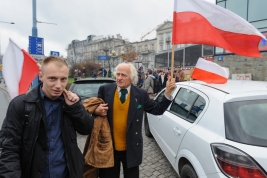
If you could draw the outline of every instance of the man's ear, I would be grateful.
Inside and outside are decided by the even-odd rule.
[[[40,81],[44,82],[43,81],[43,76],[41,70],[39,72],[39,77]]]

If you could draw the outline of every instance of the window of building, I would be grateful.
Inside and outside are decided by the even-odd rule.
[[[160,40],[164,40],[164,34],[160,34]]]
[[[163,51],[163,44],[160,44],[160,51]]]
[[[235,13],[245,19],[247,19],[247,0],[230,0],[226,1],[226,9],[227,9]]]
[[[145,46],[145,50],[148,50],[148,48],[146,44]]]
[[[151,50],[154,50],[154,44],[151,44]]]

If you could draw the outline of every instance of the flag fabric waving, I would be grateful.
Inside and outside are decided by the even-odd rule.
[[[3,74],[7,88],[8,91],[11,99],[15,97],[20,94],[26,93],[33,79],[37,76],[39,71],[39,66],[38,68],[37,63],[33,57],[29,55],[26,51],[20,48],[10,39],[9,40],[9,44],[4,55],[3,60]]]
[[[202,58],[199,58],[193,72],[192,71],[191,78],[194,79],[195,79],[203,81],[207,83],[209,83],[222,84],[227,82],[229,75],[229,69],[227,68],[222,67],[215,63],[210,61],[208,61]]]
[[[201,0],[174,0],[173,26],[172,41],[173,44],[203,44],[215,46],[223,48],[239,55],[253,57],[262,57],[258,49],[258,45],[262,38],[266,40],[263,34],[262,34],[253,26],[248,22],[239,16],[232,12],[214,4]]]

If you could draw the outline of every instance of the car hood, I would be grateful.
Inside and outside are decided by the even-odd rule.
[[[266,147],[262,147],[249,145],[239,143],[228,140],[225,140],[225,144],[227,144],[239,149],[244,152],[250,156],[255,160],[256,160],[259,165],[267,172],[267,156],[266,151],[267,153],[267,149]]]

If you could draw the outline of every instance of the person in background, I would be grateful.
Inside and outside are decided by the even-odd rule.
[[[98,97],[104,100],[107,104],[100,104],[96,109],[94,113],[96,115],[103,116],[107,116],[111,129],[113,139],[114,157],[114,167],[110,168],[99,168],[99,178],[120,178],[120,168],[122,163],[124,178],[139,178],[139,166],[142,162],[143,148],[142,130],[143,116],[144,111],[155,115],[159,115],[163,114],[171,102],[172,98],[171,94],[174,89],[175,91],[176,85],[174,79],[169,78],[166,87],[165,94],[160,102],[150,99],[146,91],[135,86],[132,84],[137,82],[138,78],[136,69],[131,63],[120,63],[115,69],[116,83],[112,83],[100,86],[98,93]]]
[[[96,71],[93,71],[92,78],[97,78],[97,74]]]
[[[78,75],[78,69],[76,69],[74,70],[74,74],[73,78],[74,76],[74,81],[76,81],[77,80],[79,76]]]
[[[164,81],[164,73],[161,69],[159,72],[159,86],[160,92],[164,87],[163,88]]]
[[[142,89],[143,89],[150,95],[148,96],[152,96],[152,95],[154,92],[154,81],[155,77],[152,75],[152,71],[151,69],[147,69],[146,74],[147,77],[146,78],[144,82],[143,83]]]
[[[39,177],[46,178],[54,177],[71,178],[82,178],[84,169],[84,158],[77,144],[77,138],[76,131],[81,134],[85,135],[90,134],[94,123],[93,117],[86,111],[77,95],[69,91],[63,92],[68,82],[68,77],[69,71],[68,64],[64,59],[57,56],[52,56],[45,58],[42,62],[42,66],[39,75],[41,83],[26,94],[19,95],[10,102],[0,133],[0,147],[2,150],[0,157],[0,178],[35,178]]]
[[[184,76],[185,78],[184,73],[180,66],[178,66],[176,73],[176,79],[177,77],[176,82],[180,82],[184,81]]]
[[[82,71],[82,75],[84,79],[86,76],[86,71],[85,67],[83,67]]]
[[[165,88],[166,87],[166,83],[169,77],[170,75],[171,77],[171,70],[172,69],[168,68],[164,75],[164,79],[162,87]]]
[[[145,81],[146,77],[145,73],[142,73],[138,74],[138,80],[137,87],[140,88],[143,86],[143,82]]]

